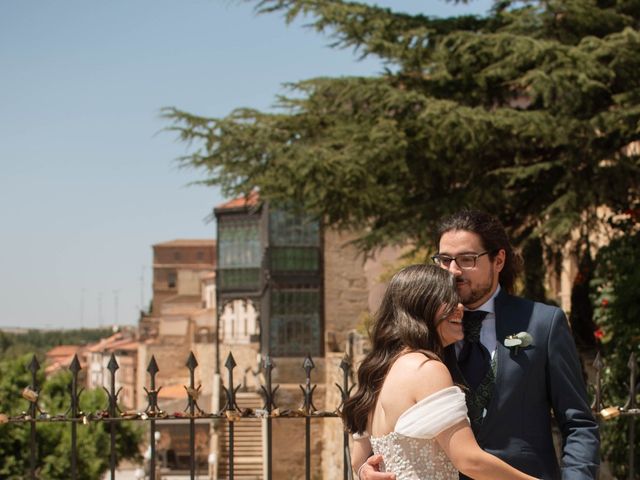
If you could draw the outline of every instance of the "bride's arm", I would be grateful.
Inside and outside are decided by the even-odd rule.
[[[353,439],[353,447],[351,453],[351,465],[354,471],[357,473],[366,461],[368,457],[372,454],[372,448],[368,436],[361,437],[355,436]]]
[[[498,458],[482,450],[477,443],[467,420],[466,419],[448,428],[437,435],[436,439],[456,468],[467,476],[476,480],[535,480],[535,478],[519,471]],[[421,364],[409,389],[414,397],[418,401],[437,391],[453,385],[450,373],[442,363],[434,361],[429,361]],[[464,411],[464,405],[461,406]]]
[[[467,421],[463,421],[439,434],[436,439],[456,468],[465,475],[476,480],[494,480],[498,478],[506,480],[535,480],[535,477],[530,476],[512,467],[498,458],[482,450],[479,446]]]

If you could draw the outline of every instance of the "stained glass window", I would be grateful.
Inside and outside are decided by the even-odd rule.
[[[269,221],[270,245],[275,246],[309,246],[318,247],[320,244],[319,223],[301,215],[297,215],[278,210],[270,210]]]
[[[232,221],[220,221],[218,231],[219,267],[218,271],[219,279],[219,288],[227,290],[233,289],[244,290],[254,290],[259,288],[260,282],[261,251],[258,219],[246,219]]]
[[[222,268],[241,268],[254,267],[259,268],[261,263],[261,253],[259,233],[259,225],[257,220],[248,220],[244,221],[230,221],[220,222],[218,230],[219,266]]]
[[[320,289],[274,289],[271,294],[271,326],[270,339],[272,356],[303,356],[307,354],[314,356],[321,355],[320,294]]]
[[[317,272],[319,269],[319,251],[317,248],[295,247],[271,247],[271,270],[275,272],[281,272],[286,271],[295,272]]]

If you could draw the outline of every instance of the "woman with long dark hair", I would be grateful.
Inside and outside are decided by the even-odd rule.
[[[463,308],[458,299],[454,278],[448,271],[433,265],[412,265],[396,273],[389,283],[371,329],[371,350],[358,368],[358,387],[356,393],[344,403],[342,414],[346,427],[354,436],[352,463],[355,469],[362,465],[371,452],[382,454],[386,471],[393,472],[398,480],[458,479],[458,471],[475,479],[498,479],[530,480],[534,478],[515,469],[496,457],[485,452],[478,446],[468,422],[464,393],[452,381],[450,373],[441,360],[444,347],[463,338],[462,320]]]

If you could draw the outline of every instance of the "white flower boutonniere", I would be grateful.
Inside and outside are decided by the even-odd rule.
[[[516,334],[509,335],[505,338],[504,343],[505,346],[513,351],[515,356],[518,354],[519,348],[524,348],[533,344],[533,337],[527,332],[520,332]]]

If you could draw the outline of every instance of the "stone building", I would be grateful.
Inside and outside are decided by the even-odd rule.
[[[125,329],[116,332],[112,335],[86,347],[83,352],[84,360],[86,367],[86,385],[87,389],[105,388],[110,391],[111,385],[111,373],[108,368],[112,354],[119,367],[115,376],[115,391],[118,392],[118,404],[129,410],[135,408],[138,388],[137,381],[137,370],[138,366],[137,357],[139,345],[132,330]]]
[[[154,357],[159,370],[156,376],[156,387],[161,387],[158,393],[158,405],[162,410],[173,413],[183,411],[188,402],[185,388],[190,382],[189,371],[186,365],[191,352],[199,362],[195,372],[195,385],[200,387],[199,403],[206,410],[210,410],[212,396],[216,330],[215,276],[216,244],[214,239],[180,239],[153,245],[153,296],[150,312],[141,314],[138,328],[140,340],[137,367],[137,393],[136,408],[143,411],[148,405],[146,388],[150,388],[149,363]],[[188,424],[158,422],[157,429],[159,437],[158,450],[162,467],[171,470],[184,470],[189,466]],[[197,461],[201,468],[206,468],[209,447],[208,442],[206,446],[199,449]],[[208,434],[208,425],[198,425],[198,432]]]
[[[222,372],[222,383],[228,389],[223,367],[228,351],[232,351],[237,366],[234,372],[242,379],[243,391],[238,403],[241,408],[261,403],[258,387],[265,377],[259,362],[269,355],[276,366],[273,372],[273,385],[279,385],[276,402],[280,409],[298,409],[303,402],[300,387],[305,377],[303,362],[306,355],[311,356],[315,366],[310,379],[316,386],[313,396],[314,406],[319,410],[334,411],[341,401],[335,383],[341,383],[339,366],[354,332],[377,306],[382,289],[380,276],[395,263],[403,250],[395,248],[382,249],[375,256],[366,258],[351,245],[356,235],[322,228],[318,221],[272,208],[253,193],[247,197],[232,200],[214,209],[218,231],[217,288],[221,311],[241,309],[257,317],[255,322],[249,322],[241,315],[221,317],[218,367]],[[312,474],[314,478],[342,478],[342,424],[338,418],[316,419],[311,424]],[[288,445],[273,450],[273,478],[304,478],[304,422],[287,419],[273,419],[273,445]],[[236,478],[264,478],[263,443],[257,443],[242,458],[243,445],[237,445],[235,458],[244,469],[236,472]],[[218,479],[226,473],[225,445],[226,425],[223,421],[213,437],[218,441]],[[242,419],[252,438],[262,438],[263,433],[259,422],[252,427]]]

